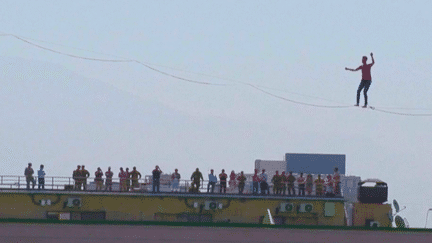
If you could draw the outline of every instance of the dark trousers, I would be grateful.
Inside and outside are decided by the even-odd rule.
[[[220,182],[220,192],[221,194],[223,189],[225,194],[226,192],[226,181],[224,182]]]
[[[44,178],[38,178],[38,189],[42,189],[40,188],[44,189],[44,185],[45,181]]]
[[[211,193],[214,193],[215,184],[217,183],[213,182],[209,182],[207,188],[207,193],[209,193],[210,192],[210,188],[211,186]]]
[[[357,93],[357,105],[359,104],[360,98],[360,94],[362,89],[365,89],[363,90],[365,102],[365,107],[368,103],[368,99],[367,94],[369,88],[371,84],[371,80],[361,80],[361,82],[358,88]]]
[[[243,194],[244,189],[245,185],[246,184],[239,184],[238,188],[239,190],[239,194]]]
[[[152,190],[154,192],[156,192],[156,188],[157,188],[157,192],[160,192],[160,181],[158,177],[157,179],[153,179]]]
[[[259,182],[253,182],[253,194],[258,194],[258,192]]]
[[[267,182],[261,182],[260,184],[261,194],[263,195],[267,193],[268,195],[269,193],[268,186]]]
[[[288,195],[295,195],[295,192],[294,185],[288,185]]]
[[[305,196],[305,184],[299,184],[299,190],[298,195],[302,195]]]

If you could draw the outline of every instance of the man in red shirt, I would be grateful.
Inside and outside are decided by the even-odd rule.
[[[374,65],[375,61],[374,63],[373,53],[371,53],[372,63],[367,65],[366,60],[367,62],[367,57],[363,55],[362,63],[364,64],[355,69],[345,68],[345,70],[354,71],[362,70],[362,79],[357,91],[357,101],[356,106],[359,106],[360,96],[361,90],[364,89],[364,94],[365,104],[362,108],[367,108],[368,100],[367,93],[372,81],[371,74],[371,67]]]

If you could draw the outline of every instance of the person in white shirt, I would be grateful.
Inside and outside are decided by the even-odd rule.
[[[38,190],[42,189],[40,188],[44,189],[45,178],[45,174],[46,174],[44,170],[42,169],[44,169],[44,165],[40,165],[40,170],[38,170]]]
[[[264,170],[263,168],[262,173],[260,176],[260,185],[261,193],[262,195],[269,194],[269,190],[268,186],[267,179],[268,178],[266,173],[265,172],[265,168]]]
[[[214,176],[214,171],[215,170],[211,169],[211,173],[208,175],[209,179],[209,182],[207,188],[207,193],[209,193],[210,192],[210,188],[211,186],[211,193],[214,193],[214,189],[217,182],[217,178],[215,174]]]

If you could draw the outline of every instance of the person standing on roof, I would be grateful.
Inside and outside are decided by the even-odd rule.
[[[131,180],[130,176],[131,177],[129,170],[129,169],[130,168],[126,167],[125,171],[127,175],[126,185],[128,193],[130,189]]]
[[[111,167],[108,167],[108,171],[105,172],[106,180],[106,184],[105,191],[110,190],[108,191],[112,191],[112,184],[113,172],[111,171]]]
[[[365,104],[362,108],[366,108],[368,104],[368,98],[367,93],[372,81],[371,74],[371,67],[374,65],[375,61],[374,63],[373,53],[369,54],[371,55],[372,62],[371,64],[367,64],[367,57],[363,55],[362,63],[364,64],[355,69],[345,68],[345,70],[351,71],[355,71],[362,70],[362,79],[357,91],[357,101],[356,106],[359,106],[360,96],[362,89],[364,89],[363,92],[364,94]]]
[[[242,170],[240,174],[237,178],[238,182],[239,182],[238,184],[239,194],[243,194],[244,189],[245,185],[245,182],[247,179],[245,176],[243,171]]]
[[[321,175],[319,174],[318,173],[318,178],[313,182],[315,182],[316,196],[322,196],[323,194],[323,189],[324,181],[325,180],[321,179]]]
[[[83,187],[83,189],[85,192],[87,188],[86,186],[87,178],[91,177],[90,176],[90,175],[89,171],[86,170],[84,165],[82,165],[81,168],[81,178],[83,179],[81,179]]]
[[[130,174],[131,175],[132,185],[131,190],[134,191],[135,191],[135,188],[140,188],[139,182],[139,178],[140,180],[142,176],[140,172],[138,171],[137,170],[135,166],[134,165],[133,169]]]
[[[268,177],[266,173],[265,172],[265,168],[264,170],[263,168],[262,173],[260,176],[260,185],[261,193],[262,195],[269,194],[269,189],[267,181]]]
[[[28,167],[25,168],[25,170],[24,174],[26,178],[27,188],[27,190],[30,190],[30,182],[32,182],[32,188],[33,190],[35,186],[35,182],[33,177],[34,171],[32,168],[32,163],[28,163]]]
[[[307,195],[309,195],[310,196],[312,192],[313,188],[313,178],[312,174],[309,173],[306,178],[306,189]]]
[[[300,173],[300,177],[297,178],[297,182],[299,187],[298,191],[298,195],[301,196],[305,196],[305,178],[303,177],[303,173]]]
[[[120,171],[118,177],[119,175],[120,181],[120,192],[125,192],[127,191],[127,187],[126,182],[128,178],[128,174],[124,171],[122,167],[120,167]]]
[[[229,183],[229,190],[232,194],[233,193],[237,186],[237,182],[236,179],[237,177],[234,170],[233,169],[229,177],[230,178]]]
[[[224,169],[222,169],[222,173],[219,174],[220,184],[220,192],[221,194],[223,190],[224,192],[225,194],[226,192],[227,176],[228,178],[227,174],[226,174]]]
[[[192,184],[192,188],[194,188],[193,192],[197,193],[199,192],[200,184],[201,180],[204,181],[202,173],[199,170],[199,168],[196,168],[196,170],[191,176]]]
[[[96,172],[95,173],[96,190],[96,191],[101,190],[102,190],[103,182],[103,178],[102,180],[103,174],[103,173],[100,167],[98,167]]]
[[[288,180],[286,175],[284,170],[281,174],[282,184],[282,191],[283,195],[286,195],[287,185]]]
[[[40,170],[38,170],[38,190],[42,189],[40,188],[44,189],[45,179],[45,174],[46,174],[44,170],[42,169],[44,169],[44,165],[41,164],[40,166]]]
[[[292,173],[294,172],[290,171],[288,177],[287,176],[288,186],[288,195],[294,195],[295,197],[295,190],[294,186],[296,179]]]
[[[337,167],[335,167],[334,170],[333,178],[334,186],[334,191],[335,195],[339,195],[341,192],[340,187],[341,181],[340,183],[341,178]]]
[[[281,193],[282,187],[282,178],[280,174],[279,176],[279,171],[277,170],[275,175],[273,176],[271,181],[273,184],[273,194],[278,195]]]
[[[175,171],[172,175],[171,177],[172,181],[172,192],[179,192],[179,184],[181,176],[178,172],[178,169],[175,169]]]
[[[153,181],[152,192],[160,192],[160,176],[162,173],[161,169],[156,165],[154,170],[152,172],[152,177]]]
[[[258,194],[259,188],[260,178],[258,174],[257,175],[258,171],[256,168],[254,174],[252,178],[253,182],[253,194]]]
[[[214,176],[214,171],[215,170],[211,169],[211,173],[208,175],[209,179],[209,181],[207,187],[207,193],[209,193],[211,191],[211,193],[214,193],[214,189],[217,182],[217,178],[215,174]],[[210,189],[211,187],[211,190]]]
[[[73,189],[77,190],[81,190],[81,167],[82,166],[78,165],[76,170],[73,171],[73,178],[75,181],[75,188]]]

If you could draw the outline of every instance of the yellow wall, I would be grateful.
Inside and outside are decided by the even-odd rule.
[[[40,193],[11,192],[7,193],[0,193],[0,218],[42,219],[46,218],[47,212],[106,212],[106,220],[135,221],[187,221],[186,215],[206,215],[213,222],[224,222],[245,223],[259,223],[269,208],[274,219],[285,217],[285,224],[300,225],[316,225],[343,226],[345,221],[344,212],[344,202],[340,199],[307,199],[271,198],[265,199],[252,197],[243,199],[234,197],[216,198],[210,198],[203,194],[195,197],[169,196],[160,196],[136,194],[78,193]],[[282,202],[288,202],[298,205],[302,203],[309,203],[313,205],[313,210],[309,213],[301,213],[296,210],[292,213],[282,212],[278,209]],[[212,200],[223,204],[223,209],[207,210],[202,208],[207,200]],[[71,197],[80,198],[82,203],[82,207],[64,207],[64,203]],[[324,216],[324,206],[327,201],[335,204],[335,215],[328,217]],[[54,203],[49,206],[42,206],[38,203],[43,199],[50,200]],[[198,208],[194,208],[194,203],[198,203]]]
[[[361,203],[355,203],[353,206],[353,226],[365,226],[367,220],[379,221],[381,227],[391,227],[392,223],[389,217],[392,213],[392,208],[390,204],[379,204],[375,203],[371,204]]]

